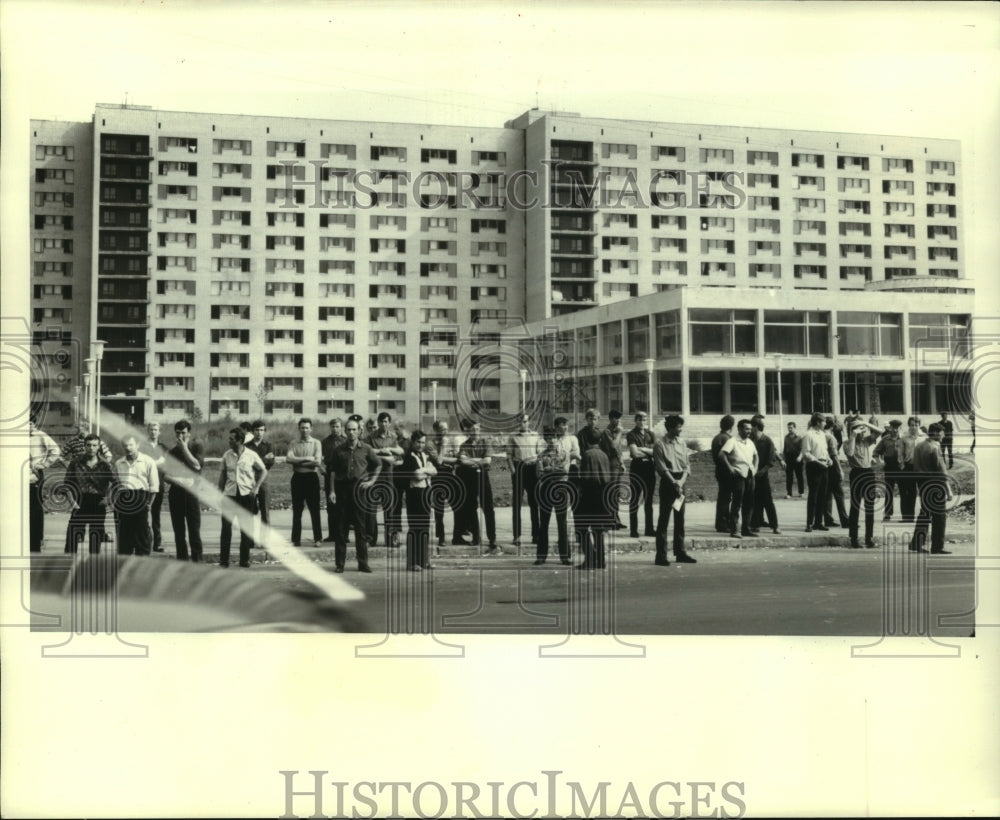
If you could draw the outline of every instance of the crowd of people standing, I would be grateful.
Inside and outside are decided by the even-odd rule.
[[[691,474],[690,449],[681,437],[685,419],[671,413],[664,420],[664,436],[653,435],[646,412],[635,413],[631,430],[623,429],[621,412],[612,410],[603,429],[598,409],[589,409],[582,429],[572,434],[565,416],[539,434],[526,413],[516,417],[517,427],[500,448],[484,437],[477,419],[463,419],[460,435],[452,435],[446,421],[435,421],[432,434],[406,430],[385,411],[366,424],[361,416],[330,420],[328,436],[313,438],[311,418],[301,418],[284,458],[291,468],[292,545],[303,546],[303,515],[308,509],[313,543],[334,542],[335,572],[343,572],[352,531],[359,572],[371,572],[367,550],[379,542],[378,512],[386,547],[400,548],[405,534],[406,568],[415,572],[430,568],[431,541],[446,547],[445,511],[452,511],[451,545],[483,546],[486,555],[500,555],[490,471],[495,461],[503,461],[512,478],[512,545],[520,548],[523,535],[535,545],[535,565],[549,560],[551,518],[556,522],[556,550],[562,564],[570,564],[574,546],[585,556],[580,569],[604,568],[606,532],[628,529],[630,538],[643,536],[655,538],[655,565],[668,566],[667,534],[673,518],[672,551],[677,563],[697,563],[685,549],[685,486]],[[948,496],[947,470],[953,467],[953,428],[947,414],[924,430],[916,417],[881,426],[853,410],[842,423],[830,414],[814,413],[802,435],[790,421],[780,449],[766,433],[763,414],[740,420],[724,415],[710,449],[717,485],[715,530],[734,539],[757,538],[763,527],[781,535],[770,478],[772,468],[784,469],[786,499],[806,497],[805,532],[847,527],[852,548],[874,547],[875,502],[882,495],[885,521],[894,517],[894,489],[898,486],[901,521],[916,524],[910,548],[923,553],[929,528],[932,553],[944,553],[944,501]],[[175,444],[171,449],[160,441],[160,424],[148,424],[145,437],[127,436],[120,442],[125,452],[117,460],[98,436],[79,431],[61,448],[32,424],[30,488],[31,551],[40,550],[43,527],[41,484],[45,469],[60,459],[67,465],[65,484],[72,505],[64,551],[74,554],[84,540],[93,554],[114,537],[107,525],[107,513],[113,514],[119,554],[142,555],[163,551],[161,509],[166,495],[178,560],[202,560],[201,499],[196,485],[205,463],[203,448],[191,438],[191,424],[184,419],[174,425]],[[217,490],[232,504],[222,516],[220,564],[228,567],[234,522],[240,531],[239,564],[249,566],[259,522],[270,524],[267,474],[277,460],[262,420],[232,428],[220,467]],[[621,498],[628,498],[628,525],[618,518]],[[842,457],[846,460],[849,512],[845,505]],[[657,480],[660,513],[653,522]],[[879,461],[884,467],[881,483],[873,467]],[[320,511],[325,498],[326,539]]]

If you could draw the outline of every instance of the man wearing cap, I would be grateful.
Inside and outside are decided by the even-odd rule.
[[[601,435],[600,446],[607,456],[609,461],[611,473],[611,483],[616,487],[621,488],[624,468],[622,462],[622,444],[625,434],[620,422],[622,415],[621,411],[613,409],[608,412],[609,423]],[[613,502],[613,520],[615,529],[625,529],[620,519],[618,503]]]
[[[940,441],[944,431],[939,423],[929,425],[927,435],[915,444],[913,456],[913,470],[921,504],[920,511],[909,546],[910,551],[926,553],[925,545],[929,526],[931,533],[931,554],[951,554],[944,547],[946,520],[946,502],[952,495],[947,479],[947,470],[940,448]]]
[[[544,449],[544,443],[539,434],[530,428],[530,418],[527,413],[522,412],[518,417],[519,430],[509,437],[507,444],[507,459],[512,482],[512,521],[514,546],[520,546],[522,510],[521,501],[523,493],[527,493],[530,517],[531,543],[537,543],[538,519],[538,511],[536,491],[537,477],[536,464],[538,456]]]
[[[669,566],[666,545],[666,537],[670,516],[674,514],[673,552],[677,563],[696,563],[696,559],[689,556],[684,547],[685,531],[684,485],[691,475],[686,444],[679,436],[685,421],[680,415],[667,415],[665,421],[666,436],[654,444],[654,466],[660,477],[660,493],[654,564],[660,566]],[[681,502],[675,511],[674,506],[679,498]]]
[[[629,508],[630,537],[639,538],[638,515],[640,503],[643,505],[645,522],[644,536],[656,536],[653,521],[653,497],[656,481],[656,475],[653,460],[653,446],[656,438],[648,428],[648,415],[641,411],[634,415],[635,427],[625,435],[631,458],[630,471],[631,498]]]
[[[883,480],[885,487],[885,495],[883,521],[891,520],[894,512],[894,499],[895,491],[899,478],[900,468],[897,451],[897,443],[902,422],[897,419],[892,419],[882,434],[872,453],[873,458],[882,460],[883,466]]]

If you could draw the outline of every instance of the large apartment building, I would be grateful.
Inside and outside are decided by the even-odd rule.
[[[803,412],[842,404],[837,384],[856,369],[898,373],[904,411],[925,381],[905,362],[917,327],[968,328],[974,291],[962,267],[960,144],[956,141],[596,119],[534,111],[493,129],[158,111],[150,108],[98,105],[92,123],[32,122],[32,329],[50,366],[80,369],[70,358],[91,353],[91,339],[103,341],[101,402],[135,421],[193,415],[341,415],[386,409],[413,422],[472,412],[501,415],[520,404],[517,385],[525,336],[571,338],[594,331],[594,374],[573,373],[575,404],[619,402],[626,412],[641,403],[647,357],[678,397],[658,403],[698,415],[765,404],[765,358],[776,351],[803,357],[790,387]],[[72,379],[47,385],[51,406],[72,415]],[[752,356],[756,396],[735,389],[742,378],[721,373]],[[811,346],[784,348],[768,327],[783,320]],[[678,343],[660,362],[662,315],[675,315]],[[707,390],[702,374],[718,370],[722,383]],[[853,370],[830,361],[857,356]],[[560,403],[547,393],[546,413]],[[637,342],[645,319],[646,347]]]

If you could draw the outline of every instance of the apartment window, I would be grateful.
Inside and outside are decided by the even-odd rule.
[[[500,219],[477,219],[475,218],[471,220],[471,232],[476,233],[486,231],[494,231],[500,234],[506,234],[506,220]],[[452,218],[427,218],[439,221],[445,221],[445,226],[439,225],[437,227],[447,227],[451,230],[455,230],[456,219]],[[632,219],[637,219],[633,214]]]
[[[726,217],[700,217],[700,224],[701,230],[721,230],[727,232],[733,232],[735,225],[735,219]]]
[[[850,213],[853,214],[870,214],[870,202],[866,201],[850,200],[839,200],[839,213],[844,214]]]
[[[686,151],[685,147],[671,146],[652,146],[652,159],[656,160],[664,158],[671,158],[681,162],[685,161]]]
[[[349,160],[355,160],[356,156],[356,146],[352,144],[322,143],[320,147],[320,156],[325,159],[333,157],[342,157]]]
[[[778,175],[774,174],[750,173],[747,177],[748,186],[755,188],[760,187],[778,188]]]
[[[847,408],[869,408],[877,405],[883,414],[901,414],[903,410],[903,375],[899,372],[884,373],[865,371],[851,371],[841,370],[839,379],[840,385],[841,406]]]
[[[856,194],[868,194],[870,191],[870,180],[862,178],[842,178],[838,178],[838,191],[843,192],[850,192]]]
[[[320,306],[318,309],[318,318],[322,321],[332,318],[340,319],[344,321],[353,322],[355,315],[354,307],[336,306]]]
[[[895,224],[891,223],[884,226],[884,233],[885,237],[906,236],[913,239],[915,235],[915,227],[911,224]]]
[[[485,287],[474,287],[470,289],[470,298],[474,301],[484,298],[496,298],[502,300],[506,300],[507,290],[505,287],[494,287],[489,286]]]
[[[913,160],[909,159],[895,158],[883,158],[883,172],[902,171],[908,173],[912,173],[914,167]]]
[[[958,261],[958,248],[928,248],[928,258],[933,261],[941,259],[947,259],[951,261]]]
[[[355,248],[355,239],[351,237],[333,236],[321,236],[319,242],[319,247],[320,251],[324,252],[336,250],[348,252],[354,252]],[[370,240],[374,243],[381,240]],[[387,242],[396,240],[384,240]],[[376,250],[374,244],[372,250]]]
[[[686,217],[677,215],[660,215],[654,214],[651,218],[651,225],[653,229],[666,228],[673,228],[681,230],[686,229]]]
[[[327,298],[331,297],[338,298],[353,298],[355,293],[354,285],[341,283],[320,283],[319,294],[321,298]]]
[[[402,216],[380,215],[372,215],[370,218],[370,229],[375,230],[386,228],[402,231],[406,229],[406,217]]]
[[[690,407],[692,413],[707,413],[718,414],[723,412],[723,374],[719,372],[691,370],[689,376]]]
[[[963,314],[911,313],[908,318],[909,332],[908,344],[910,348],[922,348],[949,349],[954,356],[966,356],[971,316]]]
[[[472,278],[482,278],[486,276],[495,276],[502,279],[507,278],[507,266],[504,264],[490,264],[476,263],[471,266]],[[440,263],[436,264],[430,264],[429,267],[441,267]],[[424,275],[423,270],[424,265],[421,265],[421,275]]]
[[[689,310],[689,318],[692,355],[735,355],[756,354],[756,329],[755,310],[741,310],[693,308]]]
[[[394,159],[402,162],[406,162],[407,152],[406,147],[390,146],[371,146],[370,151],[370,158],[375,161],[386,159]]]
[[[916,275],[916,269],[911,267],[885,267],[885,278],[888,280],[904,277],[911,277]]]
[[[872,246],[867,244],[849,244],[840,244],[839,248],[840,252],[840,257],[844,258],[855,255],[860,255],[867,259],[872,258]]]
[[[701,163],[721,161],[728,163],[732,163],[734,159],[734,153],[732,149],[712,148],[699,148],[699,159]]]
[[[793,246],[795,255],[799,256],[812,253],[817,254],[822,257],[826,257],[826,247],[825,243],[797,242]]]
[[[818,176],[810,176],[798,175],[793,178],[792,187],[797,189],[806,188],[812,188],[818,191],[825,191],[825,178]]]
[[[305,214],[300,212],[267,212],[267,225],[273,227],[276,225],[286,225],[290,227],[304,227],[305,221]]]
[[[857,233],[866,236],[871,236],[871,224],[858,222],[839,222],[839,235],[846,236]]]
[[[195,361],[194,353],[178,352],[161,352],[156,354],[157,366],[181,365],[185,367],[194,367]]]
[[[872,270],[871,266],[840,266],[840,279],[847,280],[853,277],[861,277],[868,281],[872,281]]]
[[[915,205],[911,202],[885,202],[885,216],[900,216],[913,217],[915,214]]]
[[[276,329],[267,329],[265,332],[265,343],[272,344],[279,342],[287,342],[297,344],[302,344],[303,334],[302,330]],[[324,343],[323,336],[324,331],[320,331],[320,335],[321,343]]]
[[[331,214],[320,214],[319,219],[319,225],[321,228],[332,227],[341,227],[354,229],[356,222],[354,214],[335,213]],[[405,216],[401,225],[405,228]]]
[[[954,226],[931,225],[927,226],[927,238],[933,240],[944,238],[954,241],[957,240],[957,228]]]
[[[210,332],[210,339],[212,343],[216,343],[233,342],[241,344],[249,344],[249,330],[244,329],[224,328],[222,329],[212,329]]]
[[[749,196],[747,199],[749,210],[768,210],[775,211],[779,210],[779,197],[757,196]],[[822,206],[822,200],[809,200],[813,202],[817,202]],[[801,202],[804,200],[796,200],[796,202]]]
[[[827,275],[826,265],[806,264],[796,264],[793,268],[793,274],[795,278],[802,278],[808,276],[815,276],[822,279],[826,279]]]
[[[869,171],[869,158],[860,156],[838,156],[837,161],[837,168],[841,170],[846,169],[853,169],[865,171]]]
[[[252,151],[252,144],[250,140],[218,139],[213,140],[213,154],[219,154],[226,152],[238,152],[246,155],[250,155]]]
[[[882,187],[882,192],[886,194],[899,193],[910,195],[914,195],[914,184],[912,180],[883,180]]]
[[[245,353],[228,353],[210,353],[210,366],[214,368],[217,367],[224,367],[245,368],[249,367],[249,354]]]
[[[633,159],[637,159],[637,147],[635,144],[621,143],[602,143],[601,149],[602,153],[602,158],[607,158],[619,156]]]
[[[820,169],[824,168],[824,155],[812,153],[792,153],[792,167],[807,166],[813,166]]]
[[[945,194],[949,196],[955,196],[956,188],[955,183],[933,182],[927,182],[927,195]]]
[[[425,163],[442,160],[448,162],[448,164],[456,164],[457,160],[457,151],[448,149],[425,148],[421,150],[421,162]]]
[[[35,175],[36,182],[42,183],[49,182],[62,182],[68,184],[74,183],[74,171],[69,169],[49,168],[37,168]]]
[[[776,234],[780,232],[780,221],[776,219],[760,218],[748,218],[748,228],[749,232],[766,232]]]
[[[847,311],[841,311],[837,313],[838,337],[838,354],[854,356],[887,356],[898,357],[902,355],[901,334],[901,314]]]
[[[778,152],[749,150],[747,153],[747,162],[749,166],[766,165],[776,167],[778,166]]]
[[[955,173],[955,163],[952,161],[942,161],[936,160],[926,162],[927,174],[931,175],[938,174],[953,176]]]
[[[482,254],[495,254],[499,256],[506,256],[506,242],[487,242],[475,241],[471,243],[471,255],[476,256]]]
[[[932,267],[928,269],[928,274],[931,276],[950,278],[958,278],[958,270],[955,269]]]
[[[394,251],[398,253],[405,253],[406,247],[406,239],[384,238],[370,238],[370,251],[374,253],[382,251]]]
[[[912,260],[916,259],[916,250],[914,246],[906,246],[886,245],[884,248],[884,259],[895,259],[902,258]]]
[[[735,253],[735,240],[711,239],[701,239],[701,253],[722,252],[730,255]]]
[[[265,353],[265,365],[269,368],[277,368],[290,367],[301,368],[303,365],[303,355],[294,353]]]
[[[778,241],[749,241],[749,255],[766,254],[774,256],[779,256],[781,243]]]
[[[821,236],[826,236],[826,225],[825,221],[817,220],[793,220],[793,232],[795,235],[808,234],[813,234]]]
[[[265,246],[266,250],[285,249],[304,250],[304,237],[300,236],[275,236],[269,235],[265,237]],[[331,239],[328,236],[321,238],[321,250],[323,250],[323,241]]]
[[[956,206],[947,204],[937,203],[931,203],[926,206],[926,213],[928,217],[944,216],[952,218],[956,217],[957,211]]]
[[[304,261],[300,259],[267,259],[265,262],[265,272],[269,274],[274,273],[289,272],[299,274],[304,274]],[[324,264],[335,264],[320,262],[320,273],[324,272]]]
[[[265,285],[265,296],[270,297],[286,296],[297,297],[302,297],[304,292],[304,287],[302,283],[282,282],[267,282]],[[249,283],[245,283],[248,285],[247,290],[249,290]]]
[[[775,279],[781,279],[781,265],[777,263],[751,263],[749,266],[749,276],[752,278],[764,277],[769,276]]]
[[[506,166],[507,160],[506,152],[500,151],[472,151],[472,161],[473,165],[478,165],[484,163],[494,163],[500,166]]]

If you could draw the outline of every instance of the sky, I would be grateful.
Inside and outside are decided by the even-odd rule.
[[[130,103],[171,110],[497,127],[534,106],[599,117],[935,137],[962,140],[966,271],[977,282],[977,312],[996,314],[1000,221],[1000,6],[993,3],[617,3],[185,2],[0,0],[0,290],[4,318],[28,313],[28,143],[30,118],[89,121],[97,103]],[[11,761],[44,762],[45,745],[73,738],[124,739],[130,754],[147,762],[111,787],[80,769],[59,774],[69,813],[107,801],[124,816],[137,816],[135,794],[155,814],[175,792],[190,798],[192,815],[211,810],[191,784],[233,783],[233,798],[220,811],[278,814],[279,804],[242,802],[239,791],[266,792],[277,768],[324,768],[360,748],[368,753],[373,732],[404,741],[383,744],[372,777],[406,776],[417,761],[405,742],[433,743],[426,763],[440,768],[448,753],[484,779],[517,770],[519,756],[501,740],[544,727],[567,768],[589,750],[588,764],[619,784],[629,779],[634,761],[602,759],[600,721],[589,703],[564,702],[556,693],[578,693],[584,678],[617,706],[603,720],[670,727],[670,738],[636,737],[635,761],[668,777],[733,776],[752,759],[788,774],[787,794],[752,795],[753,811],[802,815],[804,805],[823,806],[822,793],[861,788],[869,751],[921,744],[929,728],[943,738],[956,715],[927,712],[917,690],[923,685],[941,693],[943,708],[995,714],[996,675],[986,683],[969,652],[952,676],[942,660],[904,668],[844,662],[848,648],[814,641],[754,641],[748,657],[744,641],[649,642],[655,671],[580,661],[579,671],[510,658],[517,641],[476,641],[464,662],[446,669],[422,662],[404,669],[386,662],[364,685],[386,694],[393,725],[378,725],[383,708],[357,714],[331,701],[335,681],[353,683],[359,666],[348,657],[342,670],[323,666],[330,649],[291,635],[273,643],[158,637],[145,665],[75,664],[68,690],[65,667],[39,661],[31,636],[5,628],[5,692],[29,693],[17,711],[38,716],[37,746],[5,746]],[[962,798],[983,793],[984,772],[996,769],[997,743],[984,720],[982,736],[963,736],[960,751],[943,739],[938,753],[964,762],[968,782],[913,783],[901,749],[898,781],[863,781],[874,807],[931,812],[964,806]],[[448,714],[486,715],[487,743],[399,701],[415,669],[424,675],[424,697]],[[308,754],[291,727],[312,726],[309,711],[340,708],[345,737],[308,738]],[[842,744],[844,771],[811,771],[809,744]],[[231,738],[227,759],[201,759],[184,739],[205,733]],[[53,792],[53,785],[12,777],[5,767],[24,804]],[[222,724],[220,701],[240,708],[241,724]],[[121,748],[98,748],[113,772],[121,771]],[[762,716],[788,714],[787,703],[806,720],[792,726]],[[236,681],[230,671],[254,658],[253,680]],[[638,671],[661,690],[636,689],[632,676]],[[274,692],[271,682],[293,680],[291,691]],[[981,814],[997,812],[995,787]],[[744,658],[738,669],[720,662],[720,656]],[[67,691],[88,708],[69,710]],[[813,694],[828,687],[840,694],[828,700]],[[583,709],[594,730],[579,732]],[[857,705],[864,691],[864,725]]]

